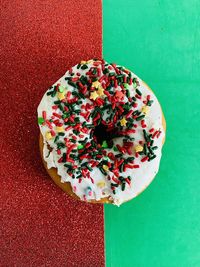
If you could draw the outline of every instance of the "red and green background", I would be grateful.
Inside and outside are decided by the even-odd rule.
[[[0,144],[1,149],[0,166],[1,183],[0,188],[0,266],[5,267],[41,266],[122,267],[200,267],[200,174],[199,153],[200,137],[199,132],[200,100],[200,19],[199,14],[200,2],[196,0],[171,1],[167,0],[144,1],[120,0],[103,0],[67,1],[16,0],[12,1],[1,1],[0,49],[1,121]],[[73,200],[56,187],[45,172],[39,155],[38,142],[39,131],[36,122],[36,109],[45,90],[62,75],[71,66],[82,60],[103,56],[108,62],[116,62],[132,70],[148,83],[156,94],[163,108],[167,123],[167,136],[159,173],[153,183],[139,197],[119,207],[108,205],[92,205]]]

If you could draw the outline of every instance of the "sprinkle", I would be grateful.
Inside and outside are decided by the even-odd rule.
[[[105,171],[109,171],[109,167],[106,165],[104,165],[102,166]]]
[[[127,121],[124,116],[120,121],[121,126],[126,126],[127,122]]]
[[[96,91],[92,92],[90,95],[90,99],[96,100],[99,96]]]
[[[115,96],[117,98],[121,100],[124,98],[124,95],[122,91],[116,91]]]
[[[136,92],[140,97],[142,95],[141,91],[137,89],[136,88]]]
[[[61,126],[62,127],[57,126],[56,129],[56,130],[58,133],[63,132],[65,131],[63,127]]]
[[[101,87],[99,87],[97,93],[100,97],[106,95],[104,93],[104,89]]]
[[[145,115],[149,113],[149,109],[150,110],[148,106],[143,106],[142,109],[142,111]]]
[[[128,89],[129,85],[126,83],[123,84],[126,89]],[[125,77],[125,76],[124,75],[124,77]]]
[[[151,133],[154,132],[154,128],[152,128],[148,131]]]
[[[98,81],[96,81],[92,83],[92,87],[97,88],[101,87],[101,83]]]
[[[99,188],[104,188],[105,186],[105,181],[102,180],[98,182],[97,185]]]
[[[65,99],[65,94],[63,92],[59,92],[58,91],[57,96],[60,101],[64,99]]]
[[[158,139],[160,137],[161,133],[161,131],[159,131],[159,132],[156,136]]]
[[[53,112],[53,116],[57,117],[58,118],[62,118],[62,116],[60,114]]]
[[[141,115],[137,117],[136,120],[137,121],[138,121],[142,120],[145,116],[146,115]]]
[[[59,90],[60,93],[63,93],[64,91],[64,87],[63,86],[59,86],[58,90]]]
[[[160,131],[155,131],[153,135],[152,134],[152,139],[156,138],[155,137],[159,132]]]
[[[84,145],[79,144],[77,147],[78,149],[79,150],[84,148]]]
[[[51,130],[50,132],[52,136],[52,137],[56,136],[56,135],[55,131]]]
[[[135,151],[138,152],[142,152],[143,150],[143,146],[139,145],[138,145],[134,147]]]
[[[46,111],[42,111],[42,116],[45,121],[47,117],[47,115]]]
[[[40,124],[40,125],[44,123],[44,121],[45,121],[43,117],[38,117],[38,124]]]
[[[140,160],[142,161],[140,162],[144,162],[148,160],[149,158],[150,157],[146,156]]]
[[[46,132],[45,134],[45,138],[48,140],[52,139],[53,137],[51,133],[50,132]]]
[[[135,97],[139,99],[143,98],[141,96],[141,95],[136,94]]]
[[[128,184],[129,186],[131,183],[131,182],[127,177],[125,180]]]
[[[102,148],[108,148],[108,145],[106,140],[104,140],[102,144]]]

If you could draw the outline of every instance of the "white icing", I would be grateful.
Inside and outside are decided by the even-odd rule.
[[[154,102],[150,109],[149,114],[145,116],[145,122],[147,125],[147,130],[153,128],[162,130],[159,138],[154,138],[154,146],[158,146],[156,153],[157,157],[151,161],[141,162],[141,156],[140,156],[134,160],[134,164],[139,164],[141,168],[133,169],[127,169],[123,174],[124,177],[131,175],[131,185],[126,184],[126,188],[123,192],[119,186],[116,190],[116,194],[113,194],[110,186],[111,182],[97,167],[93,168],[90,174],[94,181],[94,185],[89,178],[83,178],[80,184],[78,179],[72,179],[66,172],[66,168],[64,167],[64,163],[58,163],[58,159],[62,156],[57,154],[56,150],[57,146],[54,142],[54,138],[50,140],[46,139],[45,134],[49,129],[45,124],[40,126],[40,130],[42,134],[44,142],[43,155],[49,169],[53,167],[57,168],[57,172],[61,177],[61,182],[70,182],[72,187],[80,198],[83,199],[88,186],[92,189],[92,195],[87,194],[86,198],[87,200],[94,199],[99,200],[102,198],[110,196],[113,200],[114,204],[118,205],[135,197],[149,185],[158,171],[161,156],[162,142],[164,136],[164,132],[162,124],[162,112],[158,101],[156,97],[141,80],[136,75],[132,73],[132,77],[137,77],[139,84],[138,88],[142,93],[142,97],[149,95]],[[57,96],[53,97],[49,96],[45,93],[38,107],[38,117],[42,117],[42,111],[46,111],[48,120],[50,119],[54,111],[51,107],[55,104],[53,102],[57,100]],[[144,140],[143,134],[140,122],[136,122],[137,126],[135,134],[129,134],[135,137],[134,144],[138,144],[139,140]],[[69,72],[66,72],[64,76],[59,79],[54,85],[59,83],[62,86],[67,88],[66,91],[73,91],[74,88],[65,80],[65,77],[70,77]],[[88,64],[89,68],[85,70],[77,69],[77,65],[72,68],[74,73],[78,72],[84,75],[92,65],[92,62]],[[59,141],[64,142],[64,138],[68,137],[73,134],[72,129],[69,131],[65,131],[65,135],[59,137]],[[131,84],[128,87],[131,97],[135,95],[135,90]],[[113,140],[114,144],[118,144],[122,145],[122,138],[117,138]],[[142,101],[137,101],[138,105],[136,109],[140,110],[144,105]],[[97,183],[101,181],[105,181],[105,187],[103,188],[98,187]],[[83,104],[92,103],[90,99],[88,98],[82,100]],[[107,151],[116,154],[117,152],[107,148]],[[46,143],[48,143],[52,149],[50,153]],[[79,115],[81,122],[84,122],[85,119]],[[87,123],[88,124],[92,123],[91,117]],[[84,135],[83,141],[88,134],[80,133]],[[65,148],[61,149],[62,153],[67,149]],[[107,173],[112,177],[112,171]],[[125,96],[124,102],[129,101]],[[59,109],[55,112],[62,114]],[[77,141],[81,140],[77,135]],[[78,162],[74,163],[78,165]],[[106,120],[106,115],[104,114]]]

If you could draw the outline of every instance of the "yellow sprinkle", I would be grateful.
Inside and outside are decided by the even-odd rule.
[[[92,83],[92,87],[99,88],[101,85],[102,84],[98,81],[96,81]]]
[[[57,95],[58,99],[61,100],[65,99],[65,96],[63,92],[61,93],[62,92],[58,92]]]
[[[61,126],[62,127],[57,126],[56,129],[57,132],[64,132],[64,128]]]
[[[84,64],[88,63],[86,62],[88,61],[82,61],[79,63]]]
[[[105,181],[101,180],[103,181],[99,181],[97,184],[98,187],[101,188],[105,187]]]
[[[46,132],[45,134],[45,138],[48,140],[52,139],[53,137],[50,132]]]
[[[102,166],[105,171],[109,171],[109,167],[106,165],[104,165]]]
[[[143,150],[143,146],[139,145],[135,146],[135,151],[138,152],[142,152]]]
[[[123,117],[120,121],[121,126],[126,126],[127,120]]]
[[[104,93],[104,89],[100,86],[98,89],[97,93],[100,97],[106,95]]]
[[[97,100],[95,99],[99,97],[99,96],[96,91],[92,92],[90,95],[90,99]]]
[[[148,106],[144,106],[142,107],[142,111],[144,114],[148,114],[149,112],[149,107]]]

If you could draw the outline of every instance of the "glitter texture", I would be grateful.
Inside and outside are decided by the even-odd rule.
[[[0,107],[1,117],[1,127],[0,140],[1,156],[0,163],[1,183],[0,190],[1,194],[0,203],[1,222],[0,227],[0,266],[64,266],[99,267],[104,266],[104,240],[103,217],[103,206],[88,204],[74,200],[61,191],[50,179],[45,171],[40,158],[38,145],[39,133],[36,110],[41,98],[48,87],[65,73],[66,69],[80,61],[95,57],[101,57],[101,48],[102,44],[101,35],[101,1],[86,0],[72,1],[44,1],[32,0],[28,1],[15,0],[1,2],[1,23],[0,27],[1,39],[0,61],[1,67],[1,103]]]

